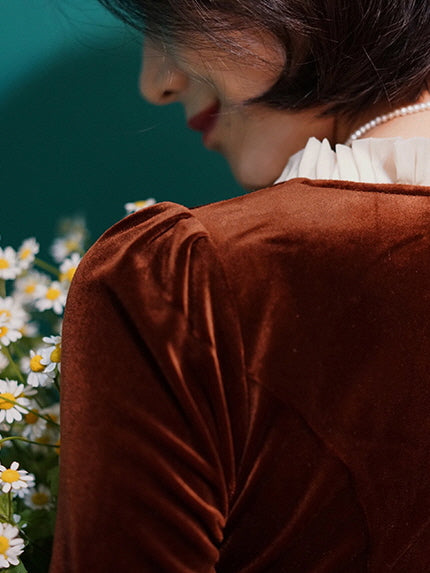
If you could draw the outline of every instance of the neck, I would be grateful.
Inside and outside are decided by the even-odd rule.
[[[409,138],[412,137],[430,137],[430,110],[424,112],[396,117],[378,125],[368,130],[363,134],[362,138],[376,138],[399,137]],[[357,117],[352,121],[338,119],[335,138],[337,143],[343,143],[359,128],[377,117],[387,114],[402,106],[374,106],[369,110]],[[430,93],[427,92],[414,103],[425,103],[430,102]]]

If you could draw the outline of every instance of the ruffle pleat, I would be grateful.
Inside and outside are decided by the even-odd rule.
[[[400,138],[367,138],[353,141],[351,145],[337,144],[334,151],[326,138],[322,142],[312,136],[305,147],[291,157],[276,183],[296,178],[344,180],[367,183],[395,183],[413,185],[430,185],[430,138],[417,137],[408,139]]]

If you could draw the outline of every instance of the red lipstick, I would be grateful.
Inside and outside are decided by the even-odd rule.
[[[214,126],[216,122],[219,109],[219,103],[217,102],[212,104],[205,109],[195,115],[189,119],[187,123],[190,128],[197,131],[201,131],[203,134],[203,138],[206,139],[208,135]]]

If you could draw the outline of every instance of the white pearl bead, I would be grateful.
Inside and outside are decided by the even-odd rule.
[[[349,136],[345,144],[348,145],[378,125],[389,121],[395,118],[423,111],[430,110],[430,101],[419,104],[414,104],[402,107],[380,116],[376,117],[359,128]]]

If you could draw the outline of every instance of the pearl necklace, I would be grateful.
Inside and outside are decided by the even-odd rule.
[[[410,105],[397,109],[387,114],[381,115],[376,117],[359,128],[351,134],[345,143],[345,145],[351,145],[351,143],[378,125],[388,122],[395,118],[420,112],[430,110],[430,101],[422,103]]]

